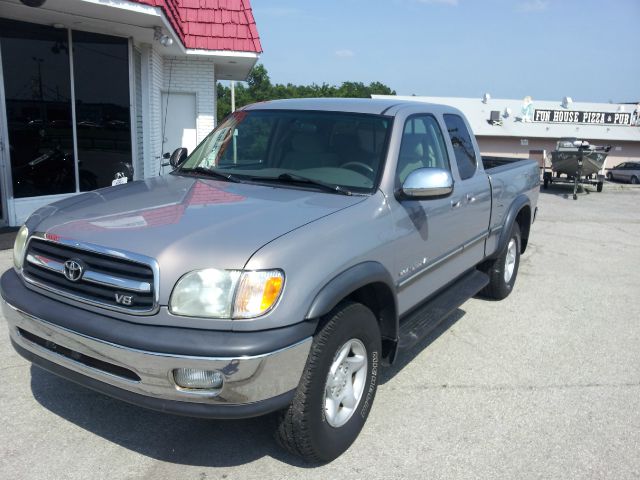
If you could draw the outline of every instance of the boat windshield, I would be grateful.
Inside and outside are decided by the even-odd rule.
[[[377,187],[383,167],[392,121],[391,117],[354,113],[294,110],[252,110],[234,112],[199,144],[175,174],[206,174],[205,169],[215,172],[217,178],[224,179],[225,175],[235,180],[282,185],[289,188],[317,188],[327,190],[327,185],[334,186],[336,192],[372,193]]]

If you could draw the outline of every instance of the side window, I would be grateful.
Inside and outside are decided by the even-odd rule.
[[[477,167],[477,161],[471,137],[463,120],[460,116],[452,114],[444,114],[444,120],[451,140],[458,169],[462,180],[470,178],[474,175]]]
[[[420,115],[407,118],[403,131],[397,168],[397,177],[402,184],[411,172],[419,168],[437,168],[450,169],[448,157],[442,132],[435,118],[430,115]]]

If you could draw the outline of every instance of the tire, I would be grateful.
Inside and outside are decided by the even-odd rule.
[[[508,240],[497,258],[490,262],[485,270],[489,277],[489,284],[480,292],[483,296],[497,300],[501,300],[505,298],[512,292],[518,272],[521,247],[521,233],[518,223],[514,223]],[[509,263],[512,268],[507,267]]]
[[[300,383],[290,406],[279,414],[277,422],[276,439],[283,448],[311,463],[324,463],[332,461],[348,449],[357,437],[364,425],[376,394],[381,347],[381,337],[376,317],[367,307],[359,303],[343,302],[327,315],[325,323],[314,338]],[[330,376],[331,368],[337,366],[340,360],[339,355],[344,348],[349,348],[349,358],[366,358],[366,363],[356,371],[350,370],[358,361],[347,362],[342,361],[335,375]],[[354,408],[349,408],[341,402],[330,401],[332,397],[341,398],[340,392],[349,392],[345,384],[352,381]],[[345,365],[350,365],[343,373],[339,370]],[[329,409],[328,405],[338,405],[336,409]],[[359,355],[351,357],[351,352]]]
[[[631,177],[630,182],[632,184],[638,184],[639,182],[638,177],[636,177],[635,175]]]
[[[607,180],[609,181],[613,181],[614,179],[614,178],[611,172],[608,172],[606,176]]]
[[[596,188],[597,192],[602,192],[603,190],[603,181],[602,183],[601,181],[596,184]]]

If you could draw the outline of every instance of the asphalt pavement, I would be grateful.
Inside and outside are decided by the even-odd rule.
[[[512,295],[502,302],[470,299],[433,334],[400,358],[398,365],[384,371],[370,418],[356,443],[342,456],[326,466],[310,467],[278,449],[272,438],[272,417],[238,421],[208,421],[167,415],[124,404],[58,378],[27,363],[11,349],[4,319],[0,320],[0,477],[10,479],[261,479],[378,479],[400,478],[441,479],[640,479],[640,189],[606,189],[601,193],[581,194],[577,201],[572,200],[568,187],[554,187],[540,195],[540,208]],[[0,252],[1,269],[10,268],[10,250]]]

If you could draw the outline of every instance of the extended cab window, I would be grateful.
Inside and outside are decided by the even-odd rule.
[[[467,128],[464,122],[460,116],[452,114],[445,114],[444,119],[452,144],[455,158],[459,173],[462,180],[470,178],[474,175],[477,167],[477,161],[471,137]]]
[[[401,143],[397,169],[397,176],[401,184],[412,171],[420,168],[441,168],[449,170],[449,162],[442,132],[435,118],[430,115],[417,115],[409,118],[405,123]]]

